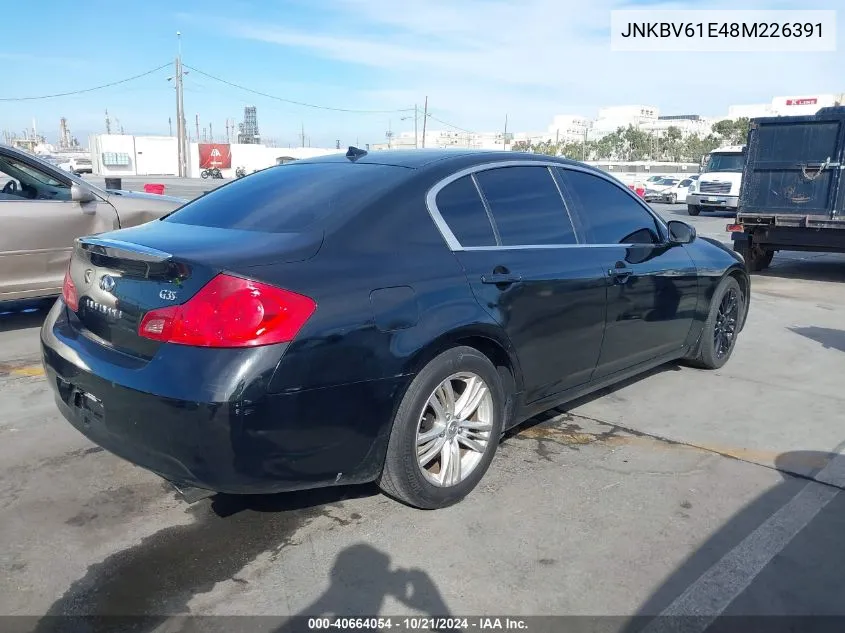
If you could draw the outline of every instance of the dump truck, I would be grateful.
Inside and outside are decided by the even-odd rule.
[[[821,108],[815,115],[759,118],[751,120],[736,218],[727,228],[733,240],[734,250],[742,255],[750,273],[768,268],[776,251],[845,252],[845,184],[842,179],[845,156],[845,106]]]
[[[725,146],[714,150],[709,154],[700,171],[700,176],[689,191],[686,197],[686,201],[689,215],[696,216],[705,211],[735,211],[737,207],[745,159],[745,148],[741,146]]]

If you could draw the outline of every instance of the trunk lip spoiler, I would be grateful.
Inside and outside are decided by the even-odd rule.
[[[131,259],[147,262],[157,263],[166,261],[173,258],[172,254],[153,248],[112,238],[90,237],[76,239],[77,247],[86,251],[123,259],[127,256]]]

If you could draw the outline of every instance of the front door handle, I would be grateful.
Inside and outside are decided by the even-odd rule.
[[[632,270],[623,262],[620,261],[615,264],[614,268],[608,269],[608,276],[617,283],[622,284],[626,283],[630,278],[632,274]]]
[[[482,283],[487,284],[513,284],[522,281],[522,276],[517,274],[509,273],[492,273],[494,274],[484,275],[481,278]]]

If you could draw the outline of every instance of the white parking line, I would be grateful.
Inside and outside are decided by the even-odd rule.
[[[815,516],[839,494],[841,490],[812,481],[799,491],[792,499],[695,581],[647,626],[641,633],[656,633],[682,630],[686,633],[702,633],[753,581],[763,570]],[[815,480],[845,488],[845,458],[839,446],[837,453],[816,476]],[[676,619],[662,616],[686,616],[681,627]]]

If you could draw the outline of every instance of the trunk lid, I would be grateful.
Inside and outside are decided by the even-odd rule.
[[[78,239],[70,263],[70,276],[76,288],[79,304],[76,312],[69,309],[71,321],[82,333],[103,345],[134,356],[149,359],[153,357],[161,343],[139,336],[138,328],[144,315],[150,310],[185,303],[221,271],[228,271],[249,276],[249,270],[255,266],[305,260],[316,254],[322,241],[322,234],[275,234],[185,225],[155,221],[145,225]]]

